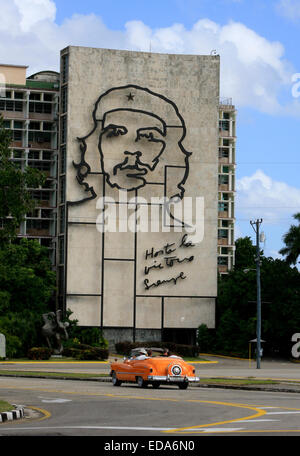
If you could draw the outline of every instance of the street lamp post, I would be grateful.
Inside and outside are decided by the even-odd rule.
[[[257,364],[257,369],[260,369],[261,353],[261,289],[260,266],[260,250],[259,243],[260,239],[259,232],[260,224],[262,223],[262,219],[258,219],[255,221],[250,221],[250,225],[251,224],[256,234],[256,271],[257,293],[257,327],[256,331],[257,337],[257,354],[256,358]]]

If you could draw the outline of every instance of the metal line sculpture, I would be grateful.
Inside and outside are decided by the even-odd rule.
[[[168,145],[168,136],[171,130],[177,129],[176,146],[172,150],[167,161],[164,161],[163,167],[177,167],[180,171],[180,177],[172,194],[164,196],[182,199],[184,194],[184,185],[189,173],[189,159],[191,152],[186,151],[182,143],[186,134],[186,128],[184,120],[175,103],[162,95],[136,85],[131,84],[124,86],[111,88],[101,95],[95,103],[92,115],[93,123],[93,128],[87,135],[77,138],[80,144],[81,157],[79,162],[73,164],[77,171],[77,182],[83,186],[90,196],[70,204],[80,203],[90,199],[94,199],[97,195],[93,187],[89,185],[88,178],[91,173],[91,167],[87,160],[87,139],[96,133],[102,172],[105,176],[107,184],[114,188],[133,192],[151,182],[151,174],[156,168]],[[171,156],[173,163],[169,163]],[[119,154],[119,158],[115,156]]]

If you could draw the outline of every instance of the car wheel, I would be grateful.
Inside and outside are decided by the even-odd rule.
[[[160,382],[153,382],[152,385],[154,389],[158,389],[160,386]]]
[[[121,381],[117,379],[117,376],[115,371],[113,371],[112,374],[112,380],[113,386],[121,386],[122,382]]]
[[[188,388],[188,382],[183,382],[178,384],[179,389],[180,389],[184,390]]]
[[[147,382],[143,380],[143,378],[139,376],[138,378],[137,376],[137,383],[140,388],[146,387],[148,384]]]

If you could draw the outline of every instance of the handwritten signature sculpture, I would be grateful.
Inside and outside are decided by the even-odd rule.
[[[53,339],[56,346],[53,350],[54,350],[54,354],[61,354],[63,350],[62,337],[66,340],[68,339],[67,327],[69,326],[69,322],[62,322],[61,320],[62,314],[62,310],[57,310],[56,313],[52,312],[46,313],[42,316],[45,324],[42,328],[42,335],[46,338],[48,346],[52,349],[51,340]]]

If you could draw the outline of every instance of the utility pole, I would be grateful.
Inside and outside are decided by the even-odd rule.
[[[257,364],[257,369],[260,369],[261,353],[261,289],[260,266],[260,249],[259,244],[260,240],[260,236],[259,232],[260,226],[263,220],[258,218],[256,221],[249,221],[256,234],[256,267],[257,289],[257,328],[256,332],[257,338],[257,352],[256,356]]]

